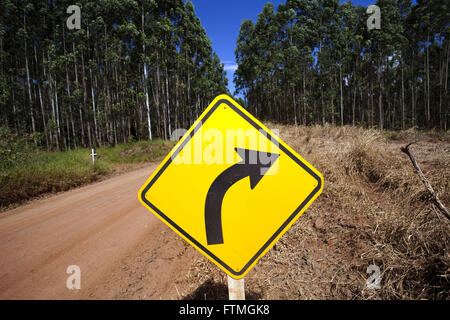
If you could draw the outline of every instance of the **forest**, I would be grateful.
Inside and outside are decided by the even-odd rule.
[[[22,137],[47,150],[69,150],[73,148],[114,145],[136,140],[168,139],[173,129],[189,127],[216,95],[228,92],[226,72],[190,1],[168,0],[29,1],[1,0],[0,34],[0,125],[11,134]],[[237,100],[259,119],[284,124],[307,125],[318,124],[349,125],[391,130],[418,129],[447,130],[450,116],[448,97],[448,75],[450,47],[450,12],[447,1],[382,0],[375,3],[380,9],[381,20],[380,29],[369,30],[367,8],[336,0],[288,0],[276,8],[270,3],[266,4],[254,23],[251,19],[242,21],[237,41],[235,54],[238,67],[234,76]],[[69,15],[67,8],[75,3],[81,9],[81,29],[70,30],[66,25]]]
[[[1,0],[0,25],[0,125],[6,127],[9,133],[24,137],[48,150],[69,150],[73,148],[111,145],[136,140],[159,138],[168,139],[173,129],[180,127],[187,128],[217,94],[227,92],[227,80],[223,66],[196,14],[192,2],[180,0],[98,0],[94,1],[40,0],[27,1]],[[81,29],[69,30],[66,24],[69,17],[67,7],[78,4],[81,12]]]
[[[242,21],[235,54],[239,66],[235,74],[237,93],[243,95],[248,109],[257,117],[287,124],[309,124],[358,125],[382,129],[397,130],[410,128],[447,130],[449,125],[448,74],[450,48],[450,13],[449,2],[445,0],[418,0],[413,5],[411,0],[382,0],[375,3],[380,9],[381,22],[380,29],[368,29],[367,22],[370,16],[364,7],[337,0],[288,0],[276,8],[270,3],[266,4],[255,23],[251,20]]]

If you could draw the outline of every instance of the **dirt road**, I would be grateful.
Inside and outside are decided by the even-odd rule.
[[[158,219],[140,204],[137,198],[137,191],[156,167],[156,163],[144,168],[78,189],[37,201],[25,206],[0,214],[0,299],[106,299],[123,298],[163,299],[180,298],[176,285],[177,279],[183,277],[196,253]],[[70,265],[78,265],[81,271],[81,290],[68,290],[66,286],[67,279],[70,275],[65,272]]]

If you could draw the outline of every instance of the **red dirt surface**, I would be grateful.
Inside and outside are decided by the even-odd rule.
[[[185,275],[190,264],[197,253],[138,202],[137,192],[156,167],[156,163],[146,167],[114,178],[38,201],[4,213],[0,215],[0,299],[179,299],[175,284],[176,280]],[[81,290],[69,290],[66,286],[67,278],[71,275],[66,272],[68,265],[78,265],[81,270]]]

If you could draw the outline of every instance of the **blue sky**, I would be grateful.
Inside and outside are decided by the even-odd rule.
[[[270,1],[264,0],[229,0],[225,1],[209,0],[191,0],[195,7],[195,11],[212,42],[213,48],[225,65],[227,72],[229,90],[233,95],[234,91],[233,74],[236,67],[234,51],[236,47],[236,40],[239,32],[241,21],[245,19],[252,19],[256,21],[258,15],[267,2],[271,2],[277,8],[279,4],[285,3],[285,0],[274,0]],[[375,3],[377,0],[356,0],[352,1],[355,5],[361,5],[365,7]]]

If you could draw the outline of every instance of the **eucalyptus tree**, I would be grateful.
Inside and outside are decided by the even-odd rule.
[[[270,3],[263,8],[256,21],[244,20],[241,25],[235,52],[238,68],[235,73],[236,93],[243,95],[247,108],[257,115],[271,120],[298,124],[327,123],[338,124],[367,125],[380,128],[397,129],[412,126],[447,128],[448,118],[448,65],[450,52],[448,16],[448,5],[445,0],[422,1],[412,4],[410,0],[386,0],[375,3],[381,9],[381,28],[368,30],[367,21],[371,15],[366,8],[337,0],[288,0],[276,8]]]
[[[126,142],[130,139],[151,139],[155,137],[168,138],[171,130],[180,125],[187,126],[215,94],[227,92],[225,72],[196,14],[192,3],[181,0],[120,0],[76,1],[62,0],[48,1],[30,0],[24,6],[21,0],[2,0],[0,16],[0,106],[3,112],[0,118],[0,125],[9,126],[16,134],[35,133],[36,142],[46,145],[48,149],[64,150],[81,146],[93,146]],[[66,10],[72,4],[81,8],[81,30],[68,30],[66,23],[69,16]]]

